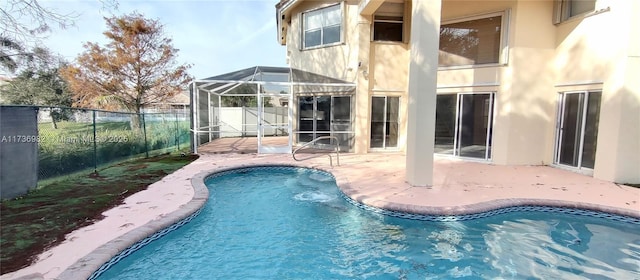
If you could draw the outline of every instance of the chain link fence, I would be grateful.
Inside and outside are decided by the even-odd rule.
[[[38,181],[59,177],[86,170],[96,170],[99,166],[135,157],[149,156],[182,149],[189,148],[189,115],[185,112],[147,113],[141,114],[82,109],[55,107],[35,107],[37,111],[37,126],[38,134],[34,140],[38,142]]]

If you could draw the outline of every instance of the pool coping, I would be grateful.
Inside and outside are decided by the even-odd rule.
[[[457,206],[449,206],[443,207],[429,206],[401,203],[384,200],[369,196],[360,194],[357,190],[350,187],[348,181],[336,179],[337,185],[346,196],[361,204],[377,208],[393,211],[422,215],[445,216],[456,216],[474,214],[486,212],[504,208],[519,206],[543,206],[565,208],[571,208],[601,212],[640,219],[640,212],[621,208],[591,203],[564,200],[544,199],[522,198],[495,199],[477,203]]]
[[[130,247],[140,241],[187,218],[202,208],[208,200],[209,192],[204,183],[205,178],[212,171],[202,171],[191,178],[191,184],[194,190],[194,194],[190,201],[183,205],[177,210],[166,215],[161,218],[151,221],[120,236],[113,239],[97,248],[77,261],[62,272],[56,279],[88,279],[98,270],[117,255]]]
[[[440,207],[417,205],[388,201],[365,195],[360,194],[356,189],[351,187],[348,178],[344,175],[340,176],[322,167],[299,164],[281,163],[259,163],[255,164],[239,164],[200,171],[190,179],[194,192],[192,199],[177,210],[145,224],[109,241],[78,260],[62,272],[56,279],[88,279],[105,264],[122,252],[139,242],[187,218],[201,209],[208,202],[209,191],[205,184],[206,179],[215,174],[239,169],[269,167],[284,167],[313,169],[328,173],[335,178],[337,186],[344,196],[363,206],[383,210],[428,216],[459,216],[477,214],[506,208],[522,206],[540,206],[566,208],[593,211],[640,219],[640,211],[636,211],[620,208],[596,204],[564,200],[520,198],[496,199],[478,203],[449,207]]]

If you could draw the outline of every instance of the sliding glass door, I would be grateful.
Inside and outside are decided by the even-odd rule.
[[[353,143],[352,119],[353,119],[352,113],[351,96],[338,96],[324,95],[322,96],[302,96],[298,97],[298,143],[304,143],[309,142],[321,136],[335,136],[340,140],[341,151],[350,151]],[[317,143],[321,145],[336,142],[332,139],[320,139]]]
[[[557,164],[578,168],[594,169],[595,155],[597,143],[597,136],[601,94],[600,92],[567,92],[560,94],[559,99],[555,154],[554,162]]]
[[[458,94],[443,94],[437,96],[436,109],[435,153],[454,155],[456,156],[489,160],[491,156],[493,112],[494,104],[494,93],[462,93]]]
[[[351,96],[332,96],[332,110],[331,129],[332,135],[336,136],[339,139],[341,151],[350,151],[353,143],[354,136],[352,130],[352,113]]]
[[[456,142],[457,112],[457,107],[458,98],[457,94],[443,94],[437,95],[436,108],[435,146],[434,151],[436,153],[443,154],[454,155],[454,146]]]
[[[299,133],[297,135],[297,141],[303,143],[312,141],[315,137],[314,136],[314,132],[316,127],[315,108],[315,98],[311,96],[298,97],[298,122],[297,129]]]
[[[492,112],[493,94],[461,94],[459,97],[459,126],[458,133],[459,137],[458,156],[485,159],[490,159],[491,150]]]
[[[376,96],[372,97],[371,116],[371,127],[370,148],[375,149],[379,149],[396,148],[398,143],[399,115],[399,97]]]

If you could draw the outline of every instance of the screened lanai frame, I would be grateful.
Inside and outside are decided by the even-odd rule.
[[[232,133],[236,133],[242,136],[256,136],[258,141],[258,153],[291,153],[294,141],[293,136],[301,132],[293,131],[294,115],[294,108],[297,108],[297,96],[301,96],[351,93],[355,93],[355,84],[348,82],[288,67],[273,67],[257,66],[208,78],[193,81],[189,86],[191,95],[191,113],[192,151],[197,152],[198,146]],[[257,103],[256,121],[242,122],[241,129],[232,131],[226,131],[227,124],[220,120],[223,109],[223,99],[229,97],[255,97]],[[283,146],[269,146],[263,142],[263,137],[275,134],[288,136],[287,144]],[[274,100],[280,104],[271,104]]]

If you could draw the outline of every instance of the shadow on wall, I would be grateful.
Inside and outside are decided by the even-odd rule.
[[[525,48],[512,50],[510,65],[502,70],[500,84],[502,85],[496,96],[495,112],[496,116],[494,134],[494,157],[502,164],[548,164],[553,152],[553,140],[556,110],[556,91],[554,87],[554,76],[550,51],[541,53],[531,52]],[[536,67],[526,67],[528,61],[537,61],[540,65]],[[504,82],[508,78],[512,82]]]
[[[372,42],[370,49],[373,54],[373,59],[370,64],[370,80],[373,84],[373,88],[383,90],[402,90],[406,91],[407,89],[409,57],[409,48],[408,44],[380,43]]]
[[[595,177],[620,183],[627,184],[640,184],[640,139],[640,89],[636,88],[620,87],[621,88],[607,88],[611,91],[607,94],[603,93],[599,119],[595,166],[594,171]],[[631,75],[628,74],[627,82]]]
[[[607,73],[608,63],[605,59],[595,56],[586,39],[582,37],[567,38],[573,36],[565,35],[560,45],[556,43],[547,50],[525,46],[517,46],[511,49],[509,65],[502,70],[501,90],[497,96],[497,120],[495,124],[494,147],[498,147],[495,159],[506,164],[551,164],[553,160],[554,147],[556,134],[556,126],[558,99],[558,92],[577,89],[569,87],[560,87],[556,85],[588,81],[605,81]],[[507,79],[511,79],[510,84]]]
[[[556,72],[555,82],[559,84],[565,84],[578,81],[582,82],[587,81],[604,81],[609,73],[609,69],[614,68],[610,64],[614,57],[602,55],[598,55],[603,51],[590,47],[587,39],[582,38],[565,42],[556,48],[556,54],[554,58],[554,68]],[[612,51],[605,51],[607,53],[615,53]]]
[[[304,61],[308,64],[304,67],[295,67],[298,65],[292,65],[292,67],[340,79],[348,82],[355,83],[358,75],[358,69],[353,67],[357,62],[357,49],[356,51],[357,45],[353,46],[350,44],[341,44],[333,46],[310,50],[304,50],[300,51],[300,61]]]

